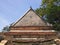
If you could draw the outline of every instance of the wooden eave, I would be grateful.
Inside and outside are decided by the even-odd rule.
[[[34,42],[32,43],[42,42],[46,42],[54,40],[52,39],[46,39],[44,40],[13,40],[13,42],[20,42],[29,43]]]
[[[12,26],[11,25],[10,30],[53,30],[53,27],[51,26],[14,26],[16,27]]]
[[[6,35],[12,35],[10,36],[15,35],[56,35],[56,32],[7,32],[3,34]]]

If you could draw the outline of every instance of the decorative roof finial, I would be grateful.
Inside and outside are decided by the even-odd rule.
[[[31,9],[32,9],[31,5],[30,8]]]

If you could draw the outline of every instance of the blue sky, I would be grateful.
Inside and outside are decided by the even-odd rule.
[[[40,7],[41,3],[41,0],[0,0],[0,31],[2,31],[2,28],[8,25],[9,25],[17,20],[17,19],[22,17],[26,10],[27,11],[31,5],[33,9],[37,9],[36,8]]]

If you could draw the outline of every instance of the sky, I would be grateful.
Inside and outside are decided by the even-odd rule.
[[[34,10],[40,7],[41,3],[41,0],[0,0],[0,33],[2,31],[3,27],[8,26],[12,23],[14,22],[18,19],[22,17],[23,15],[30,7],[31,6]]]

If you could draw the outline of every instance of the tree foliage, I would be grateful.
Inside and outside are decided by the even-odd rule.
[[[8,32],[9,30],[9,26],[7,26],[3,28],[2,31],[3,32]]]
[[[44,15],[46,19],[45,20],[52,24],[53,24],[54,29],[58,31],[60,31],[60,0],[42,0],[42,4],[40,8],[36,9],[36,13],[43,17]]]

